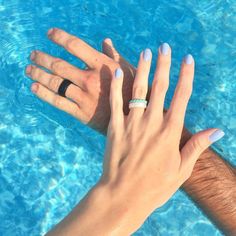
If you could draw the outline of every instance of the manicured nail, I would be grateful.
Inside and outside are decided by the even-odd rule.
[[[54,28],[50,28],[52,29],[49,29],[47,33],[48,37],[50,37],[54,30]]]
[[[26,67],[26,71],[25,71],[28,76],[31,72],[32,68],[32,67],[33,66],[29,65]]]
[[[145,49],[143,53],[143,58],[145,61],[149,61],[151,58],[151,54],[152,54],[150,49],[148,48],[149,49]]]
[[[34,83],[33,85],[32,83],[31,90],[34,94],[35,93],[38,91],[39,85],[37,83]]]
[[[189,55],[186,55],[184,59],[185,63],[189,65],[192,64],[193,60],[193,58],[191,54],[187,54]]]
[[[122,77],[123,73],[123,71],[119,68],[117,68],[115,72],[115,78],[117,79]]]
[[[34,60],[36,56],[36,52],[34,50],[31,54],[30,59],[33,60]]]
[[[160,46],[160,50],[163,55],[168,55],[170,47],[168,43],[164,43]]]
[[[213,143],[217,141],[222,138],[225,134],[222,130],[216,130],[214,133],[209,136],[209,140]]]

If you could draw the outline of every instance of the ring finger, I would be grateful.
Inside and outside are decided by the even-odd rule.
[[[140,55],[140,57],[136,74],[133,86],[132,99],[144,99],[145,101],[146,97],[148,88],[148,78],[150,70],[152,54],[150,49],[145,49]],[[144,113],[144,109],[145,108],[137,106],[139,107],[132,108],[130,111],[129,116],[133,117],[135,113],[135,118],[137,115],[141,115]]]
[[[64,80],[60,77],[52,74],[50,74],[39,68],[35,66],[31,65],[28,65],[26,69],[26,74],[31,78],[36,81],[37,81],[48,88],[52,91],[56,93],[58,93],[59,86],[60,86],[63,81]],[[66,97],[71,99],[81,106],[81,98],[84,97],[84,93],[81,89],[81,88],[73,84],[70,84],[65,93]]]

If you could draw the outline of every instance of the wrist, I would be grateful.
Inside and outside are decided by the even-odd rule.
[[[115,186],[111,184],[98,183],[94,188],[90,195],[91,201],[94,205],[99,207],[101,209],[99,213],[100,217],[99,218],[103,221],[106,228],[106,232],[104,232],[104,235],[116,235],[130,235],[136,231],[140,227],[143,222],[140,223],[135,214],[137,209],[135,203],[128,194],[124,194],[124,192],[119,186]]]
[[[54,229],[47,233],[48,236],[77,235],[84,235],[88,236],[99,235],[110,235],[114,236],[123,235],[129,235],[133,232],[131,227],[128,227],[129,218],[127,217],[131,215],[127,213],[129,209],[125,208],[124,202],[117,197],[113,195],[110,187],[100,184],[96,184],[73,210],[66,218],[57,225]]]

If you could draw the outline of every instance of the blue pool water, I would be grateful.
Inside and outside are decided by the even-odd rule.
[[[77,65],[82,65],[62,49],[52,44],[46,37],[46,31],[52,27],[59,27],[79,36],[100,50],[102,39],[111,36],[117,48],[135,65],[140,51],[147,47],[152,48],[155,57],[157,48],[161,42],[167,42],[172,46],[173,58],[170,90],[168,94],[167,105],[169,104],[177,78],[181,58],[187,53],[192,53],[196,61],[196,72],[194,90],[188,109],[185,125],[193,132],[210,127],[220,127],[227,133],[223,140],[214,145],[214,148],[228,160],[236,164],[236,93],[236,59],[236,2],[232,0],[191,0],[133,1],[123,0],[100,1],[76,0],[44,1],[0,0],[0,169],[0,235],[9,236],[29,236],[42,235],[66,215],[98,179],[101,173],[104,145],[105,141],[102,136],[82,125],[68,115],[40,101],[29,92],[31,82],[24,74],[24,67],[29,63],[28,56],[33,49],[39,49],[65,59]],[[180,190],[165,206],[153,213],[135,235],[192,235],[211,236],[222,235]]]

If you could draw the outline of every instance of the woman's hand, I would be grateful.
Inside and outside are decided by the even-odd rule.
[[[85,197],[71,213],[47,235],[89,235],[129,235],[136,231],[153,211],[164,204],[190,176],[195,163],[199,156],[209,145],[222,137],[224,133],[220,130],[210,129],[203,131],[193,136],[180,151],[179,146],[186,108],[192,91],[192,85],[194,74],[194,61],[191,55],[186,56],[182,64],[179,80],[170,108],[167,113],[163,113],[164,101],[169,82],[169,73],[171,61],[171,49],[166,43],[159,48],[159,55],[149,103],[146,109],[139,107],[146,104],[142,101],[146,98],[148,85],[148,78],[151,62],[151,52],[148,48],[141,54],[133,88],[133,99],[142,99],[131,104],[137,107],[131,107],[129,114],[125,116],[123,112],[122,87],[123,79],[123,73],[120,68],[116,69],[111,84],[110,102],[111,108],[111,117],[108,129],[108,137],[102,176],[97,184]]]
[[[108,130],[108,137],[107,146],[104,164],[104,171],[100,181],[100,186],[108,186],[112,193],[113,198],[123,199],[122,209],[127,209],[127,214],[119,229],[120,235],[130,234],[137,230],[152,211],[164,204],[190,176],[195,163],[202,152],[213,142],[220,138],[225,134],[220,130],[214,129],[210,129],[200,132],[192,137],[180,151],[179,149],[181,136],[187,104],[191,95],[194,75],[194,61],[192,55],[187,55],[184,59],[182,63],[178,84],[168,112],[164,115],[163,111],[164,101],[169,82],[169,74],[171,62],[171,50],[168,44],[163,44],[159,50],[159,55],[149,103],[146,109],[139,107],[131,108],[127,117],[123,112],[122,90],[123,74],[120,68],[117,69],[111,83],[110,103],[111,105],[111,117]],[[148,84],[148,78],[151,62],[151,51],[147,49],[141,53],[138,67],[133,87],[132,99],[146,99]]]

